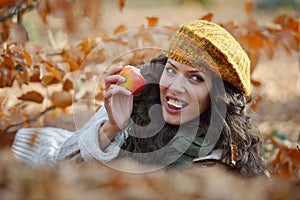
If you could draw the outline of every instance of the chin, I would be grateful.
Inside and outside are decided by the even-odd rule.
[[[163,113],[163,117],[166,123],[167,123],[171,125],[180,125],[186,122],[184,122],[184,120],[183,122],[181,117],[170,116],[169,114]]]
[[[182,123],[177,121],[171,120],[166,120],[166,124],[167,122],[168,124],[176,126],[177,125],[181,125]]]

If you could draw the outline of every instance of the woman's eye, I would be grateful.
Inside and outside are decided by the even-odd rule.
[[[197,82],[201,83],[202,82],[205,80],[200,76],[196,75],[192,75],[194,76],[191,76],[191,80]]]
[[[166,67],[166,72],[169,73],[176,74],[176,71],[173,69],[169,67]]]

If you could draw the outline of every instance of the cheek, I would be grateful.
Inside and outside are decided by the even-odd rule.
[[[169,87],[171,80],[170,82],[170,77],[169,79],[167,78],[166,77],[165,73],[163,73],[160,80],[159,85],[160,89],[163,90]]]
[[[167,84],[162,81],[160,81],[159,84],[160,94],[160,98],[163,99],[166,93],[167,88],[166,87],[165,85]]]
[[[165,83],[167,79],[166,78],[165,72],[163,72],[160,79],[159,83],[161,84]]]
[[[204,88],[200,90],[198,89],[199,90],[195,93],[198,95],[194,95],[195,101],[196,102],[197,102],[200,109],[201,113],[203,112],[209,107],[210,103],[210,94],[208,89],[206,88]]]
[[[203,94],[202,98],[199,103],[200,103],[200,105],[202,112],[206,110],[209,106],[210,104],[210,99],[211,101],[210,96],[210,92],[209,94],[208,90]]]

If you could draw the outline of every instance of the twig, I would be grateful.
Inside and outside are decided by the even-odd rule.
[[[21,6],[23,2],[24,4],[24,1],[22,1],[20,2],[19,3],[12,6],[11,7],[15,6],[15,9],[10,13],[4,16],[1,16],[0,18],[0,22],[4,22],[8,19],[13,17],[14,15],[18,15],[19,21],[20,19],[20,15],[27,11],[28,10],[33,9],[37,6],[33,4],[30,4],[27,6],[23,8]]]
[[[8,132],[9,129],[14,127],[21,126],[25,123],[28,123],[38,120],[38,118],[39,118],[43,115],[47,113],[47,112],[56,108],[56,106],[51,106],[49,107],[45,110],[43,111],[33,118],[28,119],[22,122],[10,125],[3,130],[4,133]]]

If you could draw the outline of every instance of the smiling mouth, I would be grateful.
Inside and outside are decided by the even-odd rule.
[[[187,106],[187,103],[180,101],[179,100],[167,97],[167,102],[168,106],[174,109],[181,109]]]

